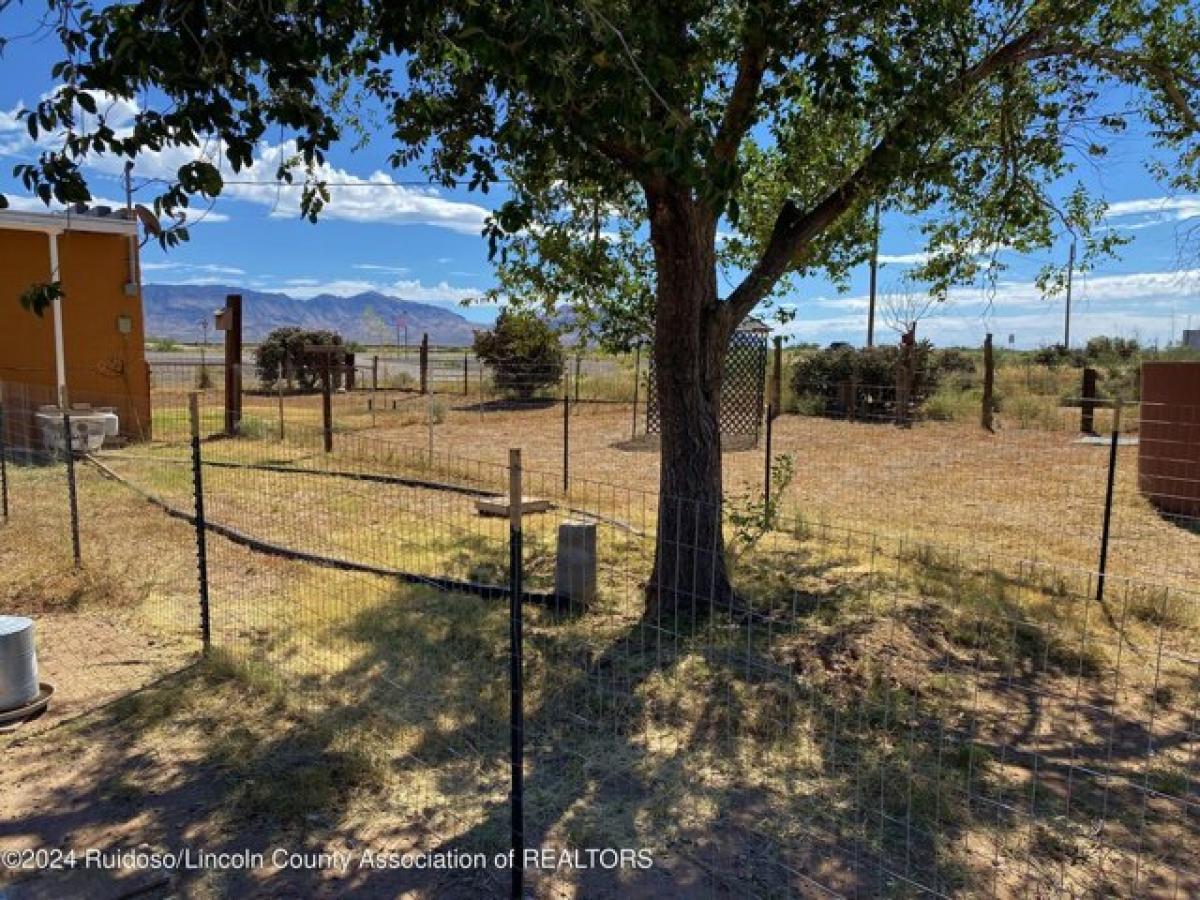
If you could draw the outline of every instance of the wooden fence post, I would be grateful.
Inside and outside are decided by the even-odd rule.
[[[419,379],[420,393],[426,395],[429,391],[428,376],[429,354],[429,341],[428,334],[424,333],[421,341],[419,353]]]
[[[1081,400],[1081,432],[1085,434],[1095,434],[1094,414],[1096,405],[1097,389],[1097,369],[1088,367],[1083,369]]]

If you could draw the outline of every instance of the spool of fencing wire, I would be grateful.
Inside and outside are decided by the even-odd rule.
[[[34,635],[34,623],[30,618],[15,616],[0,616],[0,712],[25,706],[33,702],[39,695],[39,687]]]

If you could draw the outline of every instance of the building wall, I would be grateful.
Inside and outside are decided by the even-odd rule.
[[[133,438],[150,437],[149,375],[144,353],[144,329],[140,291],[127,297],[129,238],[123,235],[88,232],[69,232],[58,237],[60,270],[64,293],[62,308],[68,394],[72,404],[85,403],[116,407],[123,433]],[[55,363],[52,313],[48,308],[40,318],[20,306],[19,295],[33,283],[50,280],[49,237],[41,232],[0,229],[0,378],[3,382],[10,434],[29,430],[29,407],[55,402]],[[128,316],[132,325],[128,333],[118,331],[118,316]]]
[[[1164,512],[1179,517],[1178,522],[1183,525],[1200,516],[1200,362],[1175,361],[1142,363],[1139,438],[1139,486],[1149,501]]]

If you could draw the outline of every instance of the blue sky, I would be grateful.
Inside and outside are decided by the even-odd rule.
[[[389,146],[384,125],[365,148],[338,147],[329,160],[328,180],[357,186],[331,186],[332,201],[316,226],[298,217],[298,189],[264,184],[230,184],[209,213],[193,223],[191,244],[165,252],[152,243],[143,250],[143,280],[178,283],[220,283],[307,296],[327,292],[344,295],[370,289],[455,308],[474,320],[489,321],[496,310],[486,306],[460,307],[460,302],[488,288],[494,282],[480,228],[489,211],[505,199],[502,187],[487,194],[422,186],[386,187],[377,182],[423,180],[419,170],[392,170],[385,161]],[[1200,329],[1200,195],[1171,195],[1145,171],[1152,145],[1136,128],[1113,142],[1103,166],[1083,163],[1073,176],[1112,204],[1107,222],[1133,239],[1117,259],[1076,281],[1072,342],[1100,333],[1135,336],[1165,344],[1189,325]],[[989,330],[1003,346],[1011,333],[1017,347],[1032,347],[1062,339],[1063,301],[1042,299],[1031,280],[1050,255],[1023,257],[1007,254],[1009,268],[994,293],[962,288],[921,322],[921,333],[942,344],[978,344]],[[54,87],[48,71],[59,50],[52,34],[11,41],[0,60],[0,186],[17,208],[41,208],[40,202],[23,196],[11,174],[13,163],[34,160],[38,151],[14,113]],[[798,317],[784,329],[795,340],[862,342],[865,330],[867,270],[855,272],[847,295],[818,278],[802,282],[781,302],[795,307]],[[890,294],[922,249],[917,222],[889,214],[882,224],[880,291]],[[121,202],[120,160],[99,160],[87,170],[97,202]],[[138,160],[133,182],[168,175],[198,151],[173,150]],[[10,38],[36,31],[37,3],[10,6],[0,13],[0,34]],[[274,161],[286,148],[264,143],[255,169],[238,181],[273,180]],[[110,122],[133,113],[133,105],[120,101],[110,109]],[[153,183],[135,195],[146,202],[153,198]],[[882,340],[891,340],[886,322],[876,326]],[[1051,252],[1065,259],[1066,241]]]

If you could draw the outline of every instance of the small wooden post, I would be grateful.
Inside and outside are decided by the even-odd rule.
[[[983,349],[984,374],[982,404],[981,409],[981,424],[984,429],[990,432],[994,431],[994,424],[993,420],[994,408],[993,396],[994,392],[994,377],[995,371],[992,333],[988,333],[985,338]]]
[[[577,351],[575,358],[574,389],[574,398],[577,403],[580,398],[581,359],[581,354]]]
[[[428,376],[429,352],[429,343],[428,334],[424,333],[421,341],[419,353],[419,385],[421,394],[425,394],[429,393]]]
[[[377,354],[372,357],[372,392],[377,391],[378,387],[379,358]]]
[[[463,364],[463,396],[469,396],[469,354],[464,351]]]
[[[1097,369],[1088,367],[1083,369],[1081,400],[1081,432],[1085,434],[1095,434],[1094,416],[1096,404],[1097,390]]]
[[[324,447],[326,453],[332,452],[333,448],[332,384],[333,376],[332,356],[339,353],[339,359],[345,350],[341,345],[333,344],[323,344],[321,345],[306,345],[304,349],[306,354],[321,356],[322,388],[322,412]]]

